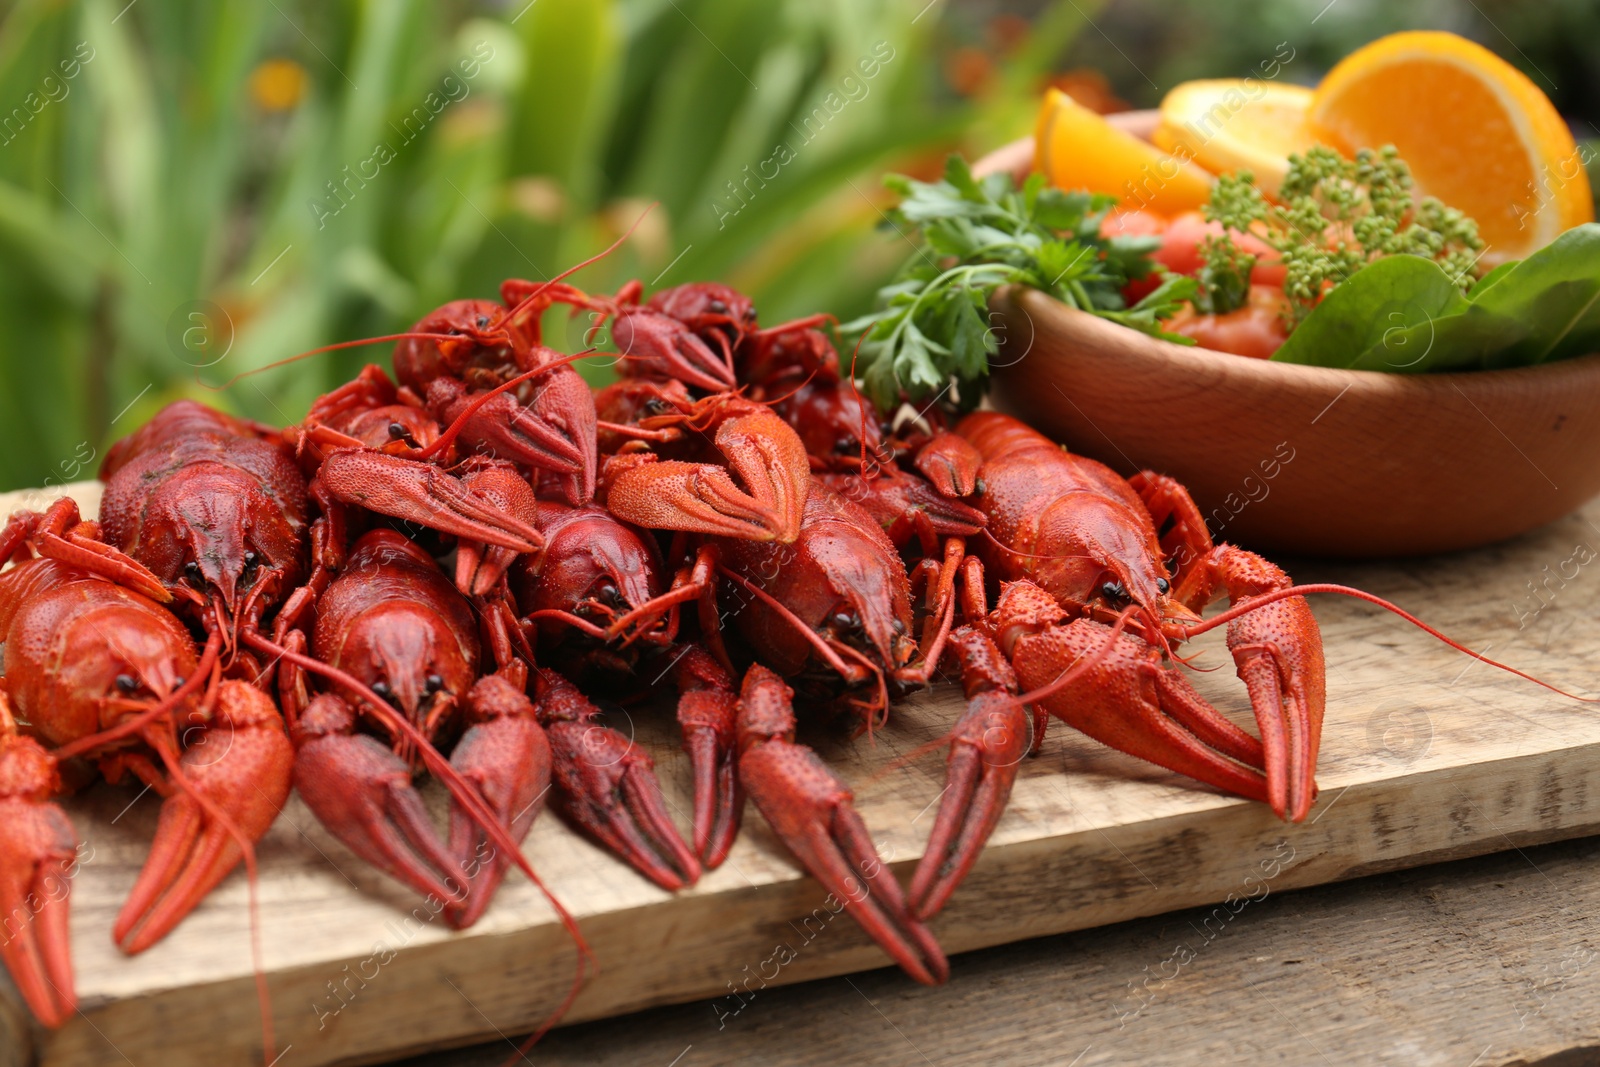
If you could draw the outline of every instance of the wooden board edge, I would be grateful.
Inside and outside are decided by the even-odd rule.
[[[1599,743],[1500,759],[1473,768],[1427,771],[1350,786],[1302,827],[1286,826],[1257,804],[1232,804],[1146,823],[1013,844],[990,850],[934,929],[952,953],[1207,905],[1220,925],[1258,895],[1587,834],[1600,826],[1600,761]],[[585,932],[603,959],[630,961],[600,974],[566,1022],[573,1023],[723,995],[728,1013],[762,988],[882,967],[886,960],[847,919],[827,926],[825,939],[800,944],[793,962],[765,981],[749,978],[773,958],[766,947],[792,939],[825,896],[815,881],[688,897],[590,919]],[[300,1064],[361,1064],[523,1032],[535,1025],[564,989],[573,953],[558,932],[549,926],[432,944],[402,951],[383,971],[385,984],[366,999],[355,997],[320,1047],[284,1029]],[[172,1064],[254,1060],[258,1026],[252,983],[237,979],[85,1008],[89,1021],[46,1036],[34,1050],[42,1067],[75,1067],[123,1061],[106,1043],[113,1040],[136,1062],[149,1055]],[[336,961],[272,976],[280,1026],[343,972]],[[205,1019],[205,1060],[186,1059],[162,1043],[164,1021]],[[394,997],[400,1010],[377,1013],[372,1006]],[[1534,828],[1501,833],[1499,821]],[[914,861],[894,865],[904,879]]]

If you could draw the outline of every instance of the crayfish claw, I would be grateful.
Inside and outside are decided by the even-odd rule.
[[[969,441],[951,432],[944,432],[933,437],[916,453],[914,465],[942,496],[956,498],[969,496],[976,491],[979,470],[984,458]]]
[[[77,838],[63,810],[46,799],[59,786],[55,761],[36,741],[3,729],[9,720],[0,708],[0,925],[0,957],[34,1015],[47,1027],[60,1028],[77,1010],[68,925],[70,880],[77,861]]]
[[[765,407],[734,396],[714,397],[702,402],[716,426],[714,442],[729,467],[673,460],[609,465],[606,504],[616,517],[642,527],[727,536],[746,540],[791,543],[798,537],[810,482],[809,465],[804,446],[792,428]]]
[[[771,828],[812,876],[912,978],[927,985],[940,984],[948,978],[948,962],[931,932],[910,911],[897,880],[879,856],[847,786],[810,748],[793,742],[792,693],[775,673],[756,663],[746,674],[738,711],[739,774],[752,800]]]
[[[549,741],[536,719],[533,704],[517,686],[499,674],[482,677],[468,693],[463,707],[472,723],[455,746],[450,761],[465,781],[474,786],[513,840],[519,842],[528,834],[550,784],[552,756]],[[465,899],[445,907],[445,920],[457,930],[471,926],[488,906],[512,859],[497,852],[483,828],[465,807],[451,799],[449,850],[465,886]]]
[[[187,788],[174,791],[163,803],[150,854],[113,927],[113,939],[126,954],[138,954],[161,940],[239,864],[245,854],[234,829],[253,846],[267,831],[284,806],[290,791],[294,754],[276,707],[262,691],[242,681],[224,681],[217,689],[214,713],[201,741],[191,739],[179,763]],[[231,830],[214,816],[220,810],[234,824]]]
[[[598,722],[599,711],[570,682],[544,674],[537,709],[550,740],[553,756],[554,804],[563,816],[661,887],[672,892],[697,882],[701,865],[672,822],[650,757],[629,738]]]
[[[336,500],[462,538],[523,553],[538,551],[544,539],[532,525],[498,508],[490,498],[432,464],[365,450],[336,450],[327,456],[316,478],[321,488]]]
[[[726,859],[741,823],[746,798],[737,771],[736,722],[738,699],[727,672],[707,650],[693,645],[676,662],[677,683],[681,691],[677,714],[683,736],[683,747],[691,759],[694,788],[693,847],[705,869],[715,869]]]
[[[460,882],[448,876],[455,863],[432,824],[420,795],[412,784],[410,766],[376,739],[355,733],[355,716],[347,703],[337,695],[323,694],[316,697],[294,723],[293,736],[295,748],[294,787],[325,828],[361,858],[423,894],[445,903],[460,900]]]
[[[1226,791],[1254,800],[1267,800],[1267,779],[1262,773],[1262,744],[1225,718],[1202,697],[1175,668],[1162,666],[1159,650],[1137,636],[1125,632],[1112,637],[1113,628],[1087,618],[1016,636],[1009,655],[1022,686],[1029,691],[1051,686],[1068,670],[1082,670],[1072,683],[1039,702],[1053,715],[1107,746]],[[1007,588],[1007,595],[1029,584],[1017,581]],[[1003,614],[1008,601],[1003,594],[1000,609]]]

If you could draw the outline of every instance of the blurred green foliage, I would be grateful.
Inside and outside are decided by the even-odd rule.
[[[1507,55],[1580,121],[1595,113],[1600,73],[1583,53],[1600,26],[1593,0],[1419,0],[1231,0],[709,0],[14,0],[0,13],[0,488],[91,476],[104,447],[177,395],[192,395],[271,423],[298,419],[311,399],[368,361],[387,362],[387,345],[327,354],[211,390],[239,373],[321,344],[400,330],[448,298],[493,295],[503,277],[546,278],[606,247],[656,203],[624,248],[574,279],[599,292],[637,276],[653,287],[713,277],[750,291],[767,322],[822,310],[853,317],[908,254],[905,242],[877,230],[887,169],[932,176],[950,149],[974,155],[1029,130],[1043,79],[1070,66],[1101,67],[1130,102],[1153,105],[1177,79],[1244,72],[1283,39],[1300,50],[1289,76],[1309,82],[1347,49],[1402,25],[1458,29]],[[548,339],[575,351],[588,323],[552,314]]]
[[[462,296],[493,297],[503,277],[546,278],[607,246],[657,200],[624,249],[574,279],[587,289],[610,291],[632,276],[660,286],[716,277],[750,290],[767,322],[817,310],[858,313],[906,252],[875,232],[883,170],[937,162],[947,150],[982,151],[1027,129],[1040,80],[1098,3],[1064,3],[1047,10],[983,91],[963,97],[945,85],[939,58],[950,49],[949,2],[926,8],[900,0],[512,0],[498,5],[392,0],[21,0],[0,22],[0,487],[93,476],[93,456],[175,396],[191,395],[275,424],[299,418],[310,400],[369,360],[387,363],[387,345],[323,355],[210,391],[236,374],[321,344],[401,330],[439,303]],[[587,323],[557,315],[546,326],[552,342],[576,350]]]

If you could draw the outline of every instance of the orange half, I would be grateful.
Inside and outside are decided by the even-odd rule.
[[[1547,96],[1525,75],[1487,49],[1448,32],[1417,31],[1392,34],[1355,51],[1332,69],[1314,94],[1306,119],[1311,136],[1349,156],[1359,149],[1393,144],[1412,169],[1417,194],[1433,196],[1475,218],[1487,247],[1483,259],[1486,265],[1525,256],[1573,226],[1594,220],[1589,182],[1573,137]]]

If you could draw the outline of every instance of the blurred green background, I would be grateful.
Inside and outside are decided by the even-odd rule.
[[[1307,0],[1066,0],[1060,3],[864,0],[510,0],[506,4],[397,0],[23,0],[0,14],[0,489],[91,477],[105,448],[175,396],[190,395],[275,424],[299,419],[310,400],[369,360],[387,363],[388,345],[321,356],[211,391],[238,373],[320,344],[401,330],[437,304],[461,296],[492,297],[503,277],[545,278],[602,249],[658,201],[622,250],[573,279],[587,289],[611,291],[633,276],[653,287],[715,277],[751,292],[766,322],[820,310],[856,315],[907,253],[901,238],[875,230],[885,169],[930,173],[949,150],[978,154],[1028,131],[1041,86],[1054,79],[1096,107],[1153,106],[1179,79],[1247,73],[1282,40],[1297,49],[1290,77],[1309,83],[1352,46],[1399,27],[1452,28],[1486,44],[1529,73],[1587,137],[1600,107],[1600,70],[1582,52],[1600,37],[1600,5],[1590,2]],[[554,317],[552,340],[575,349],[586,322]]]

